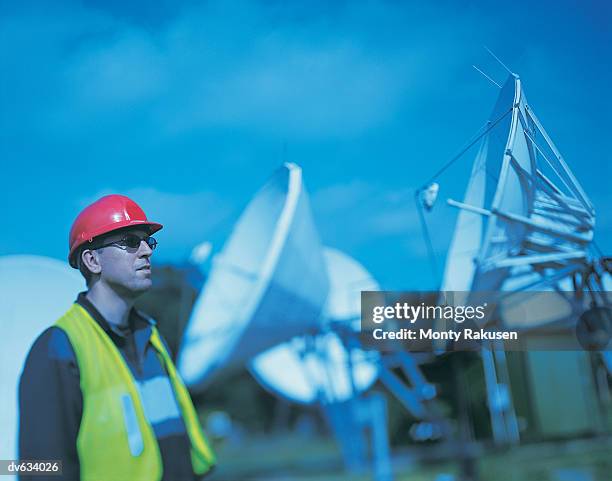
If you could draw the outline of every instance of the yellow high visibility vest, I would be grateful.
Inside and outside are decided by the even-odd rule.
[[[80,373],[80,382],[83,398],[83,413],[77,440],[77,451],[79,456],[81,481],[159,481],[162,476],[162,462],[157,441],[152,427],[146,417],[134,378],[121,354],[111,339],[83,307],[75,303],[54,325],[65,331],[75,352]],[[160,356],[169,377],[191,444],[191,459],[194,472],[201,475],[209,471],[215,463],[215,456],[202,431],[191,399],[171,359],[162,342],[157,329],[153,325],[151,340],[152,345]]]

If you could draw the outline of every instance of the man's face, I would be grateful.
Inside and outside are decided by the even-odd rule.
[[[152,285],[151,274],[151,265],[150,258],[152,254],[152,250],[144,240],[139,243],[138,247],[130,247],[121,242],[127,235],[135,235],[142,239],[148,237],[148,231],[140,228],[134,228],[116,232],[104,237],[103,244],[108,246],[96,250],[101,268],[100,280],[106,283],[123,296],[130,297],[136,297],[149,289]],[[118,244],[107,245],[117,241]]]

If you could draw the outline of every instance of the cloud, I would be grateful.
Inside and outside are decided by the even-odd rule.
[[[156,253],[162,260],[183,261],[187,259],[195,245],[206,240],[217,239],[220,228],[231,219],[234,211],[229,201],[212,192],[178,193],[164,192],[153,188],[139,187],[121,191],[121,194],[126,195],[136,201],[146,212],[147,218],[164,225],[164,229],[155,235],[160,239],[160,250]],[[114,189],[103,189],[90,197],[78,199],[78,208],[82,209],[102,196],[119,192]]]
[[[358,206],[366,203],[368,199],[376,189],[370,184],[364,181],[358,180],[354,180],[344,183],[337,184],[320,189],[315,192],[312,199],[313,205],[325,214],[336,214],[342,211],[348,211]]]
[[[398,190],[390,189],[378,184],[368,183],[359,180],[355,180],[347,183],[336,184],[316,191],[311,198],[316,221],[320,224],[323,238],[332,245],[343,244],[357,245],[370,242],[378,238],[392,236],[411,236],[417,234],[419,228],[417,214],[413,201],[413,195],[414,189],[409,188]]]
[[[356,136],[391,121],[404,106],[423,102],[423,89],[444,88],[443,75],[456,70],[466,61],[465,44],[473,41],[471,25],[479,20],[471,13],[456,12],[461,18],[451,18],[450,12],[443,16],[433,8],[359,2],[313,9],[272,3],[240,1],[236,3],[212,2],[198,6],[187,4],[154,28],[123,19],[115,10],[79,5],[67,6],[38,13],[21,13],[3,21],[7,45],[20,44],[21,53],[4,52],[15,64],[6,81],[8,91],[22,83],[26,68],[31,74],[26,81],[38,102],[45,128],[57,136],[73,135],[108,125],[121,129],[128,118],[147,119],[148,129],[141,135],[174,136],[203,129],[239,129],[267,135],[322,139]],[[416,18],[429,22],[438,22],[434,38]],[[452,21],[453,29],[444,29]]]
[[[374,246],[382,240],[388,239],[398,243],[398,247],[406,252],[407,257],[423,258],[427,253],[413,199],[414,188],[390,189],[378,184],[355,180],[350,182],[335,184],[318,190],[311,195],[311,204],[316,224],[324,244],[349,252]],[[232,224],[237,219],[240,207],[212,192],[207,191],[184,194],[166,192],[151,188],[137,187],[121,191],[111,188],[103,189],[90,196],[78,199],[75,210],[79,210],[105,195],[119,192],[135,200],[147,213],[148,218],[164,224],[164,229],[157,235],[161,249],[156,254],[161,261],[186,261],[196,243],[212,240],[217,251],[226,240]]]
[[[94,112],[103,112],[107,109],[114,109],[130,106],[137,106],[153,100],[163,93],[168,83],[168,70],[163,53],[155,45],[151,38],[142,32],[126,29],[113,38],[112,43],[92,46],[88,51],[76,54],[65,73],[69,91],[73,93],[72,101],[83,109],[87,109]]]
[[[414,200],[415,186],[396,188],[373,181],[352,180],[348,182],[335,184],[315,191],[312,196],[312,204],[315,222],[318,226],[323,244],[332,246],[359,259],[387,289],[411,289],[436,288],[435,280],[430,273],[432,267],[422,226]],[[440,198],[433,211],[425,215],[429,234],[433,241],[438,272],[440,276],[453,232],[456,218],[456,210],[446,206]]]

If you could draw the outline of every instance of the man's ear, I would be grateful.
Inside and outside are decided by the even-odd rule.
[[[101,271],[101,266],[97,252],[93,250],[88,249],[84,249],[81,254],[81,260],[82,262],[92,274],[99,274]]]

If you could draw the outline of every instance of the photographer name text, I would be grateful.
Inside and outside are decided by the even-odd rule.
[[[518,333],[515,331],[490,331],[482,329],[475,329],[465,328],[459,331],[450,330],[442,331],[437,331],[431,328],[425,329],[426,328],[411,329],[405,328],[394,330],[386,330],[381,328],[377,328],[372,331],[372,337],[376,340],[446,340],[456,342],[463,340],[518,340]]]

